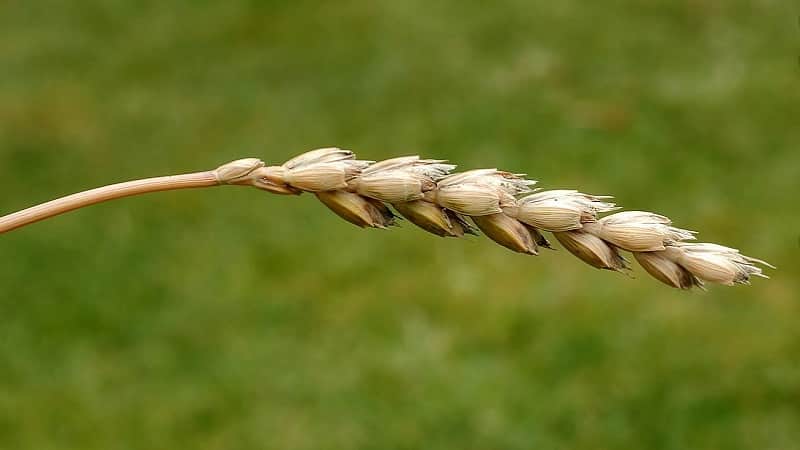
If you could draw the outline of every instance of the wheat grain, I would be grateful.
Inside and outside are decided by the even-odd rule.
[[[684,242],[694,239],[695,232],[675,227],[669,218],[652,212],[632,211],[619,212],[603,217],[599,215],[619,209],[607,196],[595,196],[572,190],[533,191],[536,181],[527,179],[525,175],[493,169],[479,169],[450,174],[457,167],[442,160],[422,159],[417,156],[400,157],[378,162],[358,160],[353,152],[336,148],[323,148],[301,154],[279,166],[267,166],[258,158],[246,158],[227,163],[212,171],[131,181],[85,191],[0,217],[0,234],[81,207],[122,197],[166,190],[231,185],[252,186],[275,194],[295,195],[310,191],[327,207],[347,221],[361,227],[386,228],[393,226],[397,218],[387,204],[391,204],[399,214],[426,231],[442,237],[462,237],[466,234],[476,234],[467,217],[488,237],[504,247],[523,254],[537,255],[539,247],[551,247],[540,230],[551,232],[569,252],[593,267],[616,271],[627,271],[628,266],[619,249],[630,251],[646,272],[666,285],[682,289],[703,286],[703,281],[727,285],[748,284],[752,276],[767,277],[759,265],[774,268],[764,261],[742,255],[738,250],[716,244]]]

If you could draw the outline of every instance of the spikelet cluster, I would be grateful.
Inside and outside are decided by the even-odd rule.
[[[752,276],[768,278],[760,266],[775,268],[764,261],[742,255],[738,250],[715,244],[693,242],[696,232],[676,227],[668,217],[650,212],[638,211],[613,212],[621,209],[606,195],[593,195],[571,190],[538,191],[526,175],[490,168],[451,173],[457,167],[444,160],[422,159],[418,156],[405,156],[378,162],[359,160],[353,152],[336,148],[323,148],[302,154],[279,166],[266,167],[257,160],[242,160],[220,172],[219,178],[230,184],[249,184],[279,194],[313,193],[326,206],[342,218],[358,226],[384,229],[396,224],[398,217],[393,211],[429,233],[444,237],[460,237],[480,231],[495,242],[515,252],[536,255],[540,247],[552,248],[543,232],[550,232],[567,251],[595,268],[621,272],[629,270],[629,263],[620,252],[629,251],[647,273],[668,286],[683,289],[702,287],[705,281],[727,285],[748,284]]]

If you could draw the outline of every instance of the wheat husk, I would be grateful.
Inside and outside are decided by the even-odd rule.
[[[597,221],[597,213],[611,211],[618,209],[615,204],[604,201],[610,196],[597,196],[586,194],[573,190],[554,190],[538,192],[524,197],[517,201],[516,218],[523,222],[546,231],[557,232],[581,229],[584,223]]]
[[[695,239],[695,232],[671,226],[672,222],[669,218],[654,213],[638,211],[629,211],[612,214],[592,223],[584,224],[584,230],[597,236],[625,250],[633,252],[647,252],[664,250],[666,245],[682,241]]]
[[[386,205],[378,201],[360,196],[360,195],[344,191],[324,191],[315,194],[320,201],[343,219],[360,227],[386,228],[395,224],[395,217]]]
[[[473,221],[480,230],[488,237],[502,246],[519,253],[534,255],[538,254],[537,249],[537,241],[527,226],[519,221],[510,217],[503,213],[471,217]]]
[[[690,289],[693,287],[703,287],[703,282],[685,268],[665,256],[663,251],[658,251],[654,252],[633,252],[634,257],[646,272],[656,279],[669,286],[680,289]]]
[[[396,203],[393,205],[400,214],[411,222],[424,230],[436,235],[444,237],[462,237],[465,231],[460,222],[452,220],[452,218],[445,209],[433,203],[423,200],[416,200],[416,201]]]
[[[622,257],[614,246],[591,234],[578,230],[553,233],[557,240],[572,254],[588,264],[596,268],[617,271],[623,271],[629,269],[626,260]]]

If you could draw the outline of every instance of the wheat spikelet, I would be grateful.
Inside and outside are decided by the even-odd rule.
[[[275,194],[294,195],[309,192],[340,217],[358,226],[385,229],[395,224],[397,217],[389,206],[421,229],[441,237],[462,237],[466,234],[477,234],[467,218],[490,239],[509,249],[522,254],[537,255],[539,247],[551,248],[542,231],[549,232],[572,254],[595,268],[626,272],[630,268],[619,250],[630,251],[647,273],[668,286],[683,289],[702,287],[704,281],[727,285],[748,284],[752,276],[768,278],[759,266],[774,267],[764,261],[742,255],[738,250],[715,244],[685,242],[694,239],[696,232],[675,227],[669,218],[652,212],[626,211],[600,216],[621,209],[607,200],[613,197],[591,195],[572,190],[534,191],[535,182],[522,174],[490,168],[451,173],[457,167],[444,160],[423,159],[416,155],[394,158],[378,162],[357,159],[352,151],[335,148],[322,148],[301,154],[279,166],[267,166],[257,158],[239,159],[211,171],[133,181],[103,187],[54,200],[0,218],[0,233],[79,208],[110,199],[164,190],[229,185],[252,186]]]
[[[552,232],[557,232],[581,229],[583,224],[596,221],[598,213],[611,211],[618,209],[615,204],[603,201],[612,197],[606,196],[595,196],[581,193],[574,190],[554,190],[538,192],[524,197],[518,200],[518,207],[516,211],[516,217],[523,222],[532,226]]]

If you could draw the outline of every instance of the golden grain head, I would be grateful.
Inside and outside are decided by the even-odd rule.
[[[538,254],[537,249],[537,239],[531,233],[530,229],[517,220],[503,213],[471,217],[479,229],[488,237],[497,243],[507,248],[516,252],[535,255]]]
[[[360,227],[386,228],[395,224],[395,217],[386,205],[376,200],[363,197],[357,194],[344,191],[326,191],[316,193],[317,198],[331,210],[342,218]]]
[[[695,232],[675,227],[667,216],[643,211],[625,211],[598,218],[598,214],[619,209],[607,196],[590,195],[573,190],[555,190],[534,192],[535,181],[526,179],[525,175],[490,169],[478,169],[450,175],[455,166],[443,160],[422,159],[417,155],[394,158],[376,163],[358,160],[352,152],[335,148],[312,150],[291,160],[279,167],[263,167],[263,163],[253,158],[238,160],[222,166],[215,172],[220,182],[242,184],[241,180],[272,192],[285,193],[314,192],[323,203],[344,219],[361,227],[385,228],[395,223],[395,217],[385,203],[393,204],[398,212],[419,227],[438,236],[457,237],[476,232],[464,217],[468,215],[483,233],[498,244],[519,253],[536,254],[539,247],[551,247],[539,230],[550,231],[569,252],[593,267],[617,271],[628,270],[627,261],[619,254],[619,249],[631,251],[645,271],[664,284],[681,289],[702,287],[704,281],[726,284],[749,283],[751,276],[767,277],[757,264],[773,267],[766,262],[742,255],[737,250],[713,244],[686,243],[682,241],[693,240]]]
[[[616,247],[593,235],[580,230],[573,231],[557,232],[553,234],[560,243],[572,254],[588,264],[596,268],[617,271],[623,271],[628,269],[627,262],[619,253]]]
[[[676,263],[666,256],[664,251],[657,251],[655,252],[633,252],[635,258],[639,263],[651,276],[669,286],[680,289],[690,289],[696,286],[702,288],[703,282],[682,266]]]

